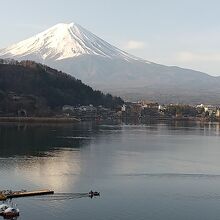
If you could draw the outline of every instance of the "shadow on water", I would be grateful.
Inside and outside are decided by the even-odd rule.
[[[85,127],[76,125],[71,125],[67,124],[63,125],[45,125],[9,124],[0,124],[0,136],[1,144],[0,153],[0,157],[9,157],[17,155],[36,156],[44,156],[44,152],[48,152],[57,148],[67,148],[78,149],[90,143],[92,136],[90,129],[90,126]]]
[[[63,124],[36,124],[14,123],[0,123],[0,157],[27,156],[35,156],[39,157],[44,156],[51,156],[47,153],[59,149],[79,149],[89,145],[92,140],[99,138],[99,134],[103,132],[103,130],[112,130],[116,129],[119,130],[122,128],[112,126],[112,128],[108,126],[106,127],[99,126],[98,124],[92,123]]]
[[[19,219],[19,216],[15,216],[17,217],[2,217],[2,219],[15,220]],[[1,217],[1,216],[0,215],[0,217]]]

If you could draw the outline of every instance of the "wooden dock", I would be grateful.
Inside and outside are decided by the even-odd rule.
[[[7,198],[5,199],[8,199],[21,197],[25,197],[38,196],[45,195],[54,194],[54,191],[50,190],[40,190],[36,191],[29,191],[21,192],[17,191],[19,192],[14,192],[6,194],[3,195]]]

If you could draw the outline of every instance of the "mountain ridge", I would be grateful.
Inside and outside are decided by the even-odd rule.
[[[120,95],[128,100],[136,100],[141,98],[150,100],[154,100],[162,103],[173,102],[195,104],[203,102],[216,104],[220,98],[220,77],[214,77],[202,72],[173,66],[167,66],[151,62],[131,55],[113,46],[95,35],[79,25],[74,23],[68,24],[61,23],[54,26],[43,32],[33,37],[7,48],[0,50],[0,58],[4,58],[8,57],[20,60],[28,59],[45,64],[54,68],[68,73],[96,89],[100,89],[106,92],[110,92],[115,95]]]

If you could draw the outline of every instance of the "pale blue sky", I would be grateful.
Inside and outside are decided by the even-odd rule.
[[[70,23],[76,22],[110,43],[130,53],[154,62],[169,65],[176,65],[203,71],[213,75],[220,75],[220,12],[220,1],[214,0],[127,0],[40,0],[36,1],[32,0],[11,0],[11,1],[1,1],[0,19],[1,35],[0,48],[5,47],[11,44],[27,38],[56,24],[62,22]]]

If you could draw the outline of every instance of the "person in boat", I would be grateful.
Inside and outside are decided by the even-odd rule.
[[[94,194],[92,190],[89,192],[89,197],[92,198],[93,198]]]
[[[96,191],[94,192],[93,193],[94,196],[99,196],[100,194],[100,193]]]

